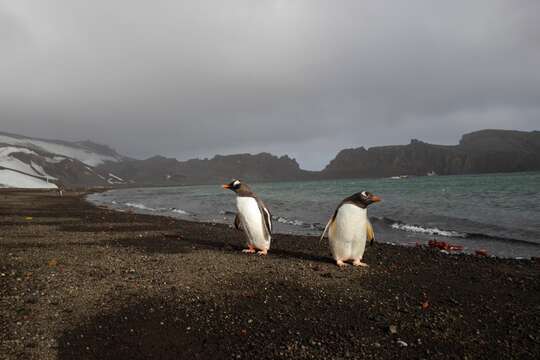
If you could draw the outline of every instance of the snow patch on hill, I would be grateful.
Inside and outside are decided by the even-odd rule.
[[[68,158],[61,156],[55,156],[53,157],[45,157],[44,159],[48,162],[54,164],[60,163]]]
[[[23,172],[28,174],[37,176],[41,175],[34,170],[30,165],[10,155],[14,153],[19,153],[34,154],[36,153],[24,148],[9,147],[0,148],[0,166],[3,167]]]
[[[5,147],[0,147],[0,166],[8,169],[15,170],[31,175],[35,176],[48,177],[51,179],[55,179],[55,178],[47,174],[42,167],[32,161],[30,164],[24,162],[11,155],[17,153],[23,153],[25,154],[38,155],[33,151],[25,148],[9,146]]]
[[[4,169],[0,171],[0,188],[4,187],[13,188],[42,188],[55,189],[58,187],[52,183],[48,183],[47,181],[14,171]]]
[[[4,134],[0,134],[0,143],[3,143],[11,145],[27,147],[27,148],[39,150],[53,154],[73,158],[78,160],[90,166],[96,166],[108,161],[112,161],[114,162],[119,161],[119,158],[98,153],[74,146],[63,145],[63,144],[28,138],[23,138],[15,137]]]
[[[108,174],[109,178],[108,180],[107,178],[108,183],[113,184],[121,184],[125,183],[125,180],[111,173]]]

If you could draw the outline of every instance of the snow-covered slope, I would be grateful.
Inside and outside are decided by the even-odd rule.
[[[54,183],[35,177],[25,174],[20,173],[15,171],[4,169],[0,169],[0,188],[4,187],[21,188],[48,188],[53,189],[58,187]]]
[[[108,161],[113,162],[120,161],[124,158],[106,146],[93,143],[88,141],[71,143],[62,141],[37,139],[0,132],[0,187],[37,188],[56,188],[58,183],[71,187],[102,186],[119,185],[127,182],[109,171],[105,172],[97,171],[96,166]]]
[[[89,166],[96,166],[102,164],[107,161],[119,161],[124,158],[114,151],[114,150],[88,142],[75,142],[71,143],[67,142],[52,140],[47,140],[31,138],[7,133],[0,133],[0,144],[4,144],[18,146],[58,155],[76,159]],[[97,148],[103,148],[103,151],[98,151]]]
[[[17,147],[7,146],[5,147],[0,147],[0,166],[5,168],[14,170],[28,174],[33,176],[44,177],[51,179],[56,179],[52,176],[48,175],[45,171],[42,166],[39,165],[32,161],[29,163],[24,162],[11,154],[16,153],[38,155],[33,151],[25,148]]]
[[[31,166],[31,165],[24,162],[15,157],[11,156],[12,153],[16,153],[18,152],[28,154],[34,154],[36,153],[25,148],[20,148],[7,146],[7,147],[0,148],[0,166],[11,169],[27,173],[27,174],[39,176],[40,175]]]

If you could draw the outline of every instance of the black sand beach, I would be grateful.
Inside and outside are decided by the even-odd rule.
[[[69,193],[60,199],[54,192],[3,190],[0,194],[0,358],[5,359],[230,359],[288,359],[442,358],[540,358],[540,262],[536,260],[516,260],[460,255],[446,255],[432,249],[399,247],[381,244],[368,248],[365,258],[370,268],[337,268],[330,259],[326,244],[313,237],[275,235],[269,256],[261,257],[241,253],[243,234],[223,225],[200,224],[163,217],[117,212],[93,206],[85,201],[83,193]]]

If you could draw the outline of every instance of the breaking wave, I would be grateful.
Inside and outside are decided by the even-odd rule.
[[[273,216],[272,219],[277,222],[283,224],[297,227],[301,227],[305,229],[314,230],[320,230],[325,229],[323,225],[319,223],[311,223],[296,219],[289,219],[285,217],[281,216]]]
[[[278,218],[274,218],[274,220],[280,223],[296,226],[302,226],[306,225],[304,222],[296,219],[290,220],[284,217],[276,217]]]
[[[482,239],[494,241],[498,241],[516,243],[520,243],[529,245],[540,246],[539,243],[522,239],[510,238],[506,237],[489,235],[484,233],[474,233],[460,232],[452,230],[443,230],[436,228],[427,228],[417,225],[412,225],[400,222],[392,221],[387,218],[377,219],[375,220],[381,220],[385,223],[391,223],[390,228],[397,230],[422,234],[453,238],[474,239]]]
[[[143,204],[139,203],[134,203],[128,202],[124,204],[126,205],[126,206],[138,209],[150,211],[156,211],[156,209],[148,207]]]
[[[174,208],[173,207],[170,211],[174,213],[176,213],[184,215],[189,215],[189,213],[188,212],[181,209]]]
[[[446,237],[463,238],[467,238],[468,234],[455,231],[451,230],[443,230],[436,228],[425,228],[421,226],[401,223],[392,223],[391,228],[404,231],[417,233],[421,233],[431,235],[436,235]]]
[[[145,205],[141,203],[127,202],[123,204],[127,207],[133,208],[141,210],[156,212],[170,212],[182,215],[191,215],[190,213],[184,210],[176,208],[153,208]],[[117,202],[113,201],[112,202],[113,204],[117,204]]]

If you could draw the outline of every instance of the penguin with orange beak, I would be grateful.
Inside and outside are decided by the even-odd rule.
[[[346,261],[352,261],[353,266],[369,266],[362,261],[365,249],[366,241],[374,241],[374,234],[372,226],[367,215],[367,207],[373,203],[380,202],[380,198],[368,192],[364,191],[352,195],[341,202],[326,226],[322,234],[321,241],[328,231],[330,249],[333,257],[337,265],[341,267],[346,265]]]
[[[236,205],[238,211],[234,222],[236,229],[244,231],[247,242],[247,249],[242,251],[246,253],[258,253],[258,255],[267,255],[268,250],[270,249],[272,226],[271,214],[265,205],[248,186],[248,185],[236,179],[230,183],[221,186],[225,189],[228,189],[236,193]]]

